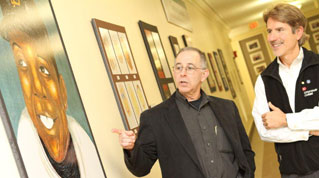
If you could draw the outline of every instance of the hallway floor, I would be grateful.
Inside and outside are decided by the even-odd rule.
[[[252,148],[256,155],[255,158],[256,167],[255,176],[257,178],[280,178],[279,166],[275,150],[274,145],[273,143],[265,142],[261,140],[255,127],[253,127],[251,138],[251,144]]]

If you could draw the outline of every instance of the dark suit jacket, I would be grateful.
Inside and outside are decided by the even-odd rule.
[[[194,147],[176,103],[175,92],[170,98],[157,106],[142,113],[140,121],[140,128],[134,149],[130,152],[124,151],[126,166],[135,175],[140,177],[148,174],[156,160],[159,159],[161,169],[163,178],[205,178],[204,173],[203,173]],[[234,154],[237,159],[240,171],[244,178],[250,178],[254,177],[255,166],[254,159],[254,153],[251,148],[247,135],[243,126],[236,106],[232,101],[210,96],[208,98],[210,107],[211,107],[231,144]]]

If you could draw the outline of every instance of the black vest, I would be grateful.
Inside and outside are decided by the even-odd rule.
[[[315,136],[311,136],[308,141],[300,141],[289,143],[275,143],[275,147],[280,165],[280,170],[281,174],[291,174],[306,175],[319,170],[319,137]],[[303,48],[304,56],[301,69],[297,80],[295,92],[295,112],[299,112],[304,109],[310,109],[318,105],[319,97],[319,55],[316,54]],[[289,103],[288,96],[279,75],[279,65],[275,59],[261,75],[264,83],[267,100],[279,108],[285,113],[292,113]]]

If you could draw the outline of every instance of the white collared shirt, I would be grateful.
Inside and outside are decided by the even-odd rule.
[[[256,95],[253,108],[252,114],[254,118],[255,124],[259,134],[262,140],[272,142],[292,142],[304,140],[308,140],[309,136],[309,130],[319,130],[319,107],[317,106],[312,109],[305,109],[300,112],[295,113],[295,93],[297,78],[298,78],[304,56],[302,47],[299,54],[292,64],[288,67],[281,63],[280,59],[277,56],[277,62],[279,65],[279,74],[287,93],[289,99],[289,103],[293,113],[286,114],[287,119],[288,127],[267,130],[264,126],[262,120],[261,115],[265,113],[270,111],[267,101],[264,84],[262,79],[260,75],[258,77],[255,86],[255,93]]]

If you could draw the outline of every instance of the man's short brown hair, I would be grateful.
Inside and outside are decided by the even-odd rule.
[[[276,6],[264,12],[263,17],[266,24],[269,18],[271,18],[280,22],[289,24],[292,28],[292,32],[295,33],[295,30],[299,28],[301,25],[304,29],[304,32],[302,36],[299,40],[298,42],[299,46],[303,45],[305,42],[309,37],[310,36],[305,33],[307,23],[307,19],[301,11],[301,10],[294,6],[289,4],[277,4]]]

